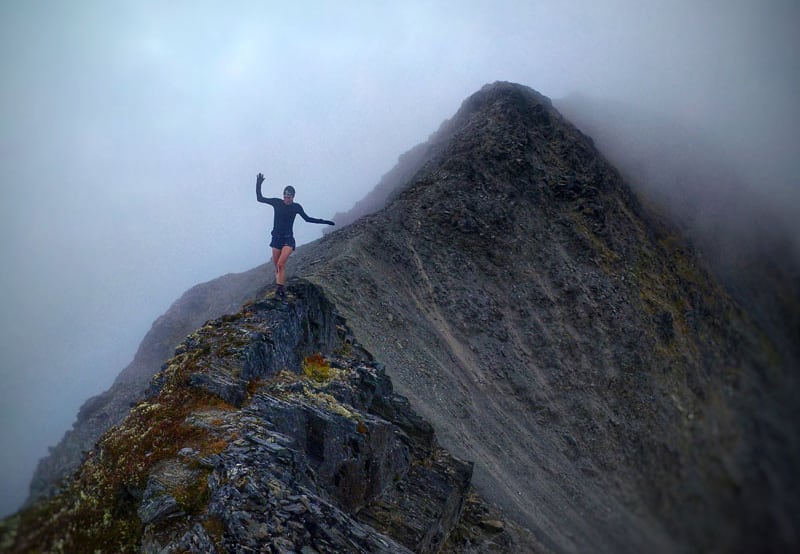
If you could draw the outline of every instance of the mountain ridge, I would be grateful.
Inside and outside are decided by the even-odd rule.
[[[553,504],[549,516],[523,522],[538,535],[575,551],[602,544],[602,550],[622,551],[639,547],[669,552],[686,543],[710,547],[708,535],[727,536],[729,527],[768,528],[788,541],[796,540],[793,523],[779,529],[781,514],[759,515],[751,522],[723,523],[736,509],[739,482],[734,457],[747,466],[750,455],[735,452],[744,442],[733,429],[745,423],[753,406],[734,406],[734,400],[750,395],[755,406],[763,407],[774,384],[786,378],[786,368],[772,384],[761,380],[771,366],[769,339],[746,318],[678,233],[643,208],[619,174],[598,154],[592,141],[566,122],[530,89],[500,82],[475,94],[486,110],[469,119],[438,167],[423,167],[389,207],[357,222],[338,245],[326,238],[310,247],[308,257],[341,258],[329,269],[297,259],[297,270],[325,285],[366,344],[383,359],[406,362],[390,368],[398,389],[412,398],[456,455],[475,460],[478,487],[511,513],[528,514],[544,511],[533,499],[544,496]],[[715,475],[738,484],[729,491],[715,491],[707,505],[691,512],[680,507],[682,481],[703,482]],[[550,430],[550,448],[540,447],[538,464],[525,464],[536,444],[519,445],[528,428],[545,429],[554,422],[565,431]],[[562,489],[523,481],[546,475],[550,457],[560,458],[559,468],[575,466],[573,478],[556,479]],[[599,489],[622,491],[616,501],[578,484],[585,475],[601,476],[608,467],[617,469]],[[797,456],[797,437],[787,434],[780,415],[765,415],[760,424],[786,438],[788,451]],[[775,505],[757,485],[747,490],[752,504]],[[437,368],[428,379],[408,370],[416,359]],[[792,472],[774,451],[768,458],[783,479]],[[670,420],[683,422],[668,439],[656,438]],[[615,437],[590,457],[584,454],[602,435]],[[777,513],[796,503],[796,491],[774,492],[786,502]],[[570,508],[569,490],[583,491],[586,502]],[[495,391],[473,386],[470,380],[489,382],[503,376]],[[484,394],[500,400],[502,407],[477,405]],[[498,411],[495,418],[480,418],[483,409]],[[526,261],[521,271],[509,272],[521,257]],[[537,368],[534,379],[516,368]],[[710,459],[692,441],[716,453]],[[662,458],[673,459],[675,467],[663,467]],[[467,380],[455,368],[469,368]],[[636,421],[633,430],[619,421]],[[721,547],[732,549],[740,537]],[[602,519],[610,511],[618,521]],[[577,528],[586,536],[572,538]],[[446,245],[432,246],[446,236]],[[381,299],[381,310],[370,306]]]
[[[798,454],[797,439],[780,419],[783,406],[769,407],[770,392],[787,380],[787,371],[770,358],[769,340],[714,280],[682,237],[641,205],[634,193],[588,138],[554,110],[550,101],[527,87],[497,82],[472,95],[443,127],[432,145],[417,148],[397,177],[385,207],[300,249],[290,260],[290,269],[325,289],[369,351],[385,361],[396,387],[435,428],[444,446],[458,457],[475,461],[475,486],[554,551],[674,551],[791,545],[798,540],[791,514],[798,501],[796,487],[787,482]],[[243,275],[237,294],[261,295],[270,270],[265,265]],[[764,451],[757,468],[752,462],[758,449]]]
[[[296,279],[290,283],[288,302],[272,298],[246,304],[238,312],[209,321],[186,338],[156,376],[146,398],[135,405],[124,420],[104,434],[74,475],[48,500],[40,501],[0,524],[0,544],[5,552],[55,551],[136,552],[189,551],[205,554],[266,548],[272,551],[363,552],[398,554],[409,552],[463,552],[463,546],[504,543],[507,549],[530,549],[534,543],[518,541],[525,533],[504,522],[469,489],[472,465],[454,458],[438,445],[432,427],[414,413],[406,399],[395,394],[381,364],[360,347],[320,288]]]

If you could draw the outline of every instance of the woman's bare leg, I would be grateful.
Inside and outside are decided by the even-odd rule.
[[[287,261],[294,249],[290,246],[285,246],[279,251],[279,256],[275,262],[276,268],[276,280],[277,284],[281,285],[285,284],[285,266]],[[275,253],[278,249],[273,249],[273,258],[275,261]]]
[[[281,253],[281,250],[273,247],[272,250],[272,258],[273,264],[275,271],[276,284],[280,282],[278,279],[279,278],[278,271],[278,264]]]

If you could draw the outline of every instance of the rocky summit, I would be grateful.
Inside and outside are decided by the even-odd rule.
[[[797,359],[725,289],[685,237],[644,200],[584,135],[533,89],[510,83],[494,83],[471,95],[428,141],[412,149],[352,213],[335,218],[349,225],[297,250],[287,271],[303,278],[331,303],[358,342],[347,359],[326,327],[341,328],[336,319],[311,317],[303,356],[314,350],[324,353],[317,366],[342,372],[320,385],[304,372],[301,358],[244,345],[218,349],[192,370],[173,359],[156,380],[161,396],[179,390],[207,396],[174,404],[190,410],[173,415],[180,429],[151,436],[180,437],[141,470],[132,467],[106,478],[121,501],[108,517],[150,552],[165,547],[231,549],[241,539],[301,552],[300,536],[324,549],[341,533],[352,549],[405,548],[413,551],[582,552],[784,552],[800,544],[800,490],[795,477],[800,458]],[[112,471],[111,459],[135,460],[121,445],[119,430],[138,425],[159,395],[135,407],[125,421],[105,434],[79,471],[48,504],[40,501],[6,524],[5,540],[35,540],[25,532],[78,503],[79,491],[92,491],[86,475]],[[195,287],[165,315],[164,337],[192,333],[213,307],[188,298],[260,299],[238,316],[250,337],[266,332],[247,326],[247,314],[261,309],[272,271],[266,266]],[[435,431],[440,449],[409,426],[396,400],[362,401],[361,385],[384,380],[381,368],[420,418]],[[349,463],[341,475],[319,458],[328,441],[313,433],[322,404],[335,411],[321,424]],[[67,455],[37,474],[38,495],[80,462]],[[273,461],[269,478],[232,470],[248,451]],[[360,457],[378,422],[400,430],[386,431],[374,461]],[[136,374],[141,392],[158,366],[144,364]],[[170,356],[154,327],[150,355]],[[306,434],[293,435],[282,425],[294,416]],[[290,370],[273,374],[261,369],[269,358]],[[107,409],[114,390],[91,406],[95,413]],[[107,512],[97,512],[82,522],[99,526]],[[192,336],[178,357],[196,355]],[[295,474],[277,463],[291,453]],[[330,519],[306,525],[304,518],[323,513]],[[414,481],[422,467],[432,485]],[[68,436],[55,452],[68,452],[71,442]],[[172,374],[184,385],[174,389]]]
[[[147,399],[137,404],[122,422],[107,431],[78,470],[49,500],[40,502],[3,523],[2,552],[335,552],[393,553],[457,551],[485,542],[520,546],[470,491],[471,464],[454,458],[437,445],[433,428],[415,413],[405,398],[395,394],[381,364],[360,346],[319,287],[296,281],[289,289],[288,301],[264,300],[248,304],[238,313],[210,321],[188,337],[154,378]],[[482,509],[483,517],[461,523],[462,513],[473,514]]]

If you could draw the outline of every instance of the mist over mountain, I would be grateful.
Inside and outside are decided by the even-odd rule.
[[[728,290],[775,340],[786,365],[800,369],[800,221],[797,216],[800,197],[796,189],[786,185],[796,181],[789,170],[776,162],[772,173],[762,169],[770,160],[762,160],[757,171],[747,167],[753,154],[721,147],[711,134],[699,132],[652,112],[644,112],[619,103],[601,101],[582,95],[573,95],[557,102],[558,109],[593,139],[601,150],[645,199],[668,218],[693,244]]]
[[[526,89],[500,83],[470,97],[449,123],[457,128],[444,149],[434,142],[416,175],[385,209],[355,223],[335,271],[309,270],[343,296],[337,305],[356,306],[347,318],[382,358],[407,361],[402,367],[389,366],[399,390],[413,398],[455,454],[476,461],[476,480],[491,497],[516,513],[548,514],[526,523],[563,546],[614,551],[632,547],[674,550],[684,540],[696,547],[730,549],[781,520],[797,500],[796,490],[765,492],[749,459],[771,460],[768,475],[792,475],[786,460],[797,456],[796,356],[782,342],[784,337],[750,321],[716,282],[684,236],[643,207],[620,176],[595,149],[593,142],[561,118],[545,100]],[[754,505],[770,506],[771,517],[743,513],[724,523],[727,515]],[[309,248],[312,256],[335,246],[330,237]],[[368,307],[372,287],[383,300],[380,311]],[[781,531],[789,542],[796,541],[794,520]],[[691,500],[687,487],[707,488],[701,500]],[[583,530],[581,539],[559,535],[566,528]],[[556,459],[560,478],[555,478],[545,470]],[[751,424],[765,435],[743,437]],[[407,367],[440,367],[429,373]],[[533,500],[547,496],[549,509]],[[731,488],[711,486],[730,479]],[[770,445],[773,431],[784,438]],[[636,424],[617,426],[620,418]],[[598,487],[585,487],[586,476]],[[764,416],[757,424],[744,422]]]
[[[715,235],[692,223],[699,218],[668,203],[632,164],[619,171],[607,161],[622,153],[589,138],[588,119],[574,127],[545,97],[522,85],[495,82],[470,96],[427,142],[412,149],[355,210],[336,219],[351,224],[299,249],[290,261],[289,273],[301,276],[322,290],[365,350],[383,363],[397,390],[432,427],[443,447],[458,458],[475,463],[472,481],[476,491],[507,518],[512,542],[531,532],[538,550],[560,552],[785,551],[797,546],[800,499],[793,472],[799,461],[796,353],[790,346],[792,329],[779,326],[794,315],[793,265],[767,252],[782,276],[756,290],[758,271],[740,278],[699,254]],[[80,457],[127,409],[115,399],[122,384],[143,393],[179,338],[248,298],[261,298],[273,275],[268,265],[194,287],[157,322],[140,350],[142,366],[128,370],[108,393],[86,403],[73,430],[40,466],[32,490],[32,511],[76,491],[57,482],[79,467]],[[224,520],[218,536],[229,539],[239,531]],[[203,504],[192,517],[205,518]],[[103,441],[115,441],[113,428]]]

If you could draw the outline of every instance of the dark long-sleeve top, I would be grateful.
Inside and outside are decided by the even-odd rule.
[[[276,237],[286,237],[293,236],[293,225],[295,218],[298,214],[307,222],[319,224],[330,224],[328,220],[313,218],[307,215],[300,204],[293,202],[287,205],[281,198],[268,198],[263,196],[261,192],[261,185],[257,184],[257,201],[271,205],[274,209],[274,221],[272,235]]]

